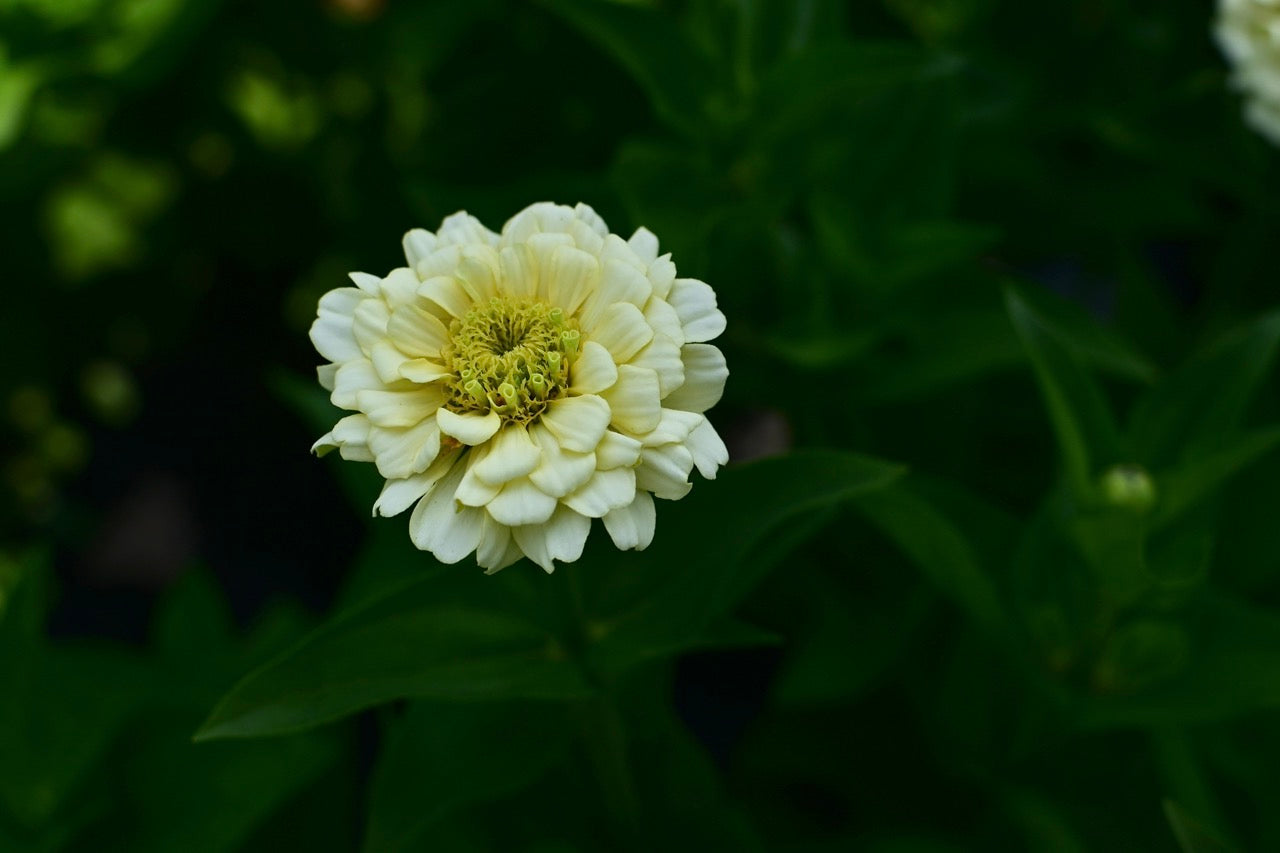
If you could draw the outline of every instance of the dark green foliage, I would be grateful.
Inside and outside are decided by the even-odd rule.
[[[339,0],[289,5],[207,0],[29,0],[0,5],[0,212],[6,297],[0,323],[0,851],[515,850],[1052,851],[1280,849],[1280,534],[1280,401],[1275,364],[1280,332],[1275,260],[1280,152],[1247,129],[1211,35],[1213,4],[967,0],[539,0]],[[657,536],[646,552],[616,552],[598,524],[582,559],[548,576],[525,561],[489,578],[469,563],[442,567],[411,545],[405,519],[367,518],[381,481],[371,466],[305,454],[338,416],[316,384],[306,332],[318,298],[354,268],[382,274],[400,262],[399,235],[465,207],[492,226],[541,199],[592,204],[620,234],[646,225],[684,274],[711,282],[726,317],[727,395],[710,415],[739,458],[680,502],[659,502]],[[152,503],[133,496],[158,471],[193,494],[193,537]],[[156,592],[137,614],[104,620],[129,582]]]

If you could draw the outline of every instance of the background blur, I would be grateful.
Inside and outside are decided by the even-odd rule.
[[[318,298],[356,269],[382,275],[402,263],[400,235],[464,208],[493,228],[532,201],[588,202],[621,234],[646,225],[685,274],[711,283],[728,318],[729,389],[712,416],[737,462],[801,450],[866,454],[908,467],[896,484],[858,497],[810,494],[810,469],[786,456],[736,481],[779,496],[770,548],[754,553],[733,612],[751,629],[688,642],[623,679],[620,728],[641,824],[639,845],[813,851],[1280,849],[1280,537],[1280,400],[1271,363],[1280,334],[1275,269],[1280,154],[1246,128],[1211,35],[1212,3],[973,0],[634,0],[403,0],[0,0],[0,622],[0,850],[582,850],[624,848],[626,808],[602,799],[587,764],[546,704],[397,702],[297,736],[191,743],[191,735],[242,675],[380,585],[433,564],[409,544],[405,518],[368,521],[370,467],[306,453],[337,416],[316,386],[308,330]],[[741,535],[727,495],[699,482],[688,506],[661,504],[655,545],[704,555],[675,567],[694,579],[729,558],[694,541]],[[490,581],[464,564],[449,570],[474,586],[553,583],[526,561]],[[607,580],[634,565],[591,549],[576,570]]]

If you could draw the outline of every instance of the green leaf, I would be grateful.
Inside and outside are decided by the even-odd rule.
[[[1218,835],[1191,816],[1183,807],[1173,800],[1167,798],[1163,803],[1163,811],[1182,853],[1226,853],[1234,849],[1222,840]]]
[[[1270,369],[1280,340],[1280,312],[1273,312],[1231,332],[1191,359],[1139,402],[1132,415],[1129,431],[1132,445],[1144,463],[1157,469],[1226,448],[1243,419],[1256,390]]]
[[[746,595],[772,566],[772,562],[748,558],[775,537],[778,526],[799,515],[801,523],[810,514],[889,484],[903,473],[898,466],[854,454],[813,451],[772,458],[724,470],[717,481],[701,484],[679,503],[661,507],[655,541],[644,553],[618,556],[616,566],[599,572],[624,573],[637,581],[630,587],[614,588],[611,595],[590,608],[596,641],[589,650],[590,658],[607,671],[617,671],[653,657],[672,654],[691,645],[719,617]]]
[[[1119,434],[1104,396],[1070,349],[1064,345],[1053,329],[1013,287],[1006,289],[1006,306],[1011,320],[1031,360],[1057,439],[1068,481],[1078,499],[1092,495],[1094,473],[1097,468],[1119,460]]]
[[[1187,635],[1185,662],[1175,675],[1143,690],[1140,685],[1098,685],[1099,689],[1118,691],[1085,699],[1077,709],[1082,723],[1088,727],[1148,726],[1225,719],[1266,709],[1280,708],[1280,613],[1258,608],[1221,594],[1203,596],[1187,609],[1183,622]]]
[[[491,577],[457,568],[440,567],[338,617],[244,679],[221,701],[196,735],[196,740],[273,735],[302,730],[329,722],[368,707],[402,697],[453,699],[563,699],[587,696],[591,690],[552,633],[530,617],[539,610],[539,602],[530,595],[526,577],[515,571]]]
[[[381,751],[371,787],[368,824],[364,845],[364,853],[387,853],[421,849],[433,822],[448,812],[471,803],[482,803],[529,786],[564,754],[569,745],[569,717],[562,706],[527,703],[414,703],[395,721]]]
[[[541,0],[542,4],[573,26],[618,62],[645,92],[657,116],[676,129],[692,134],[707,123],[707,118],[725,107],[716,102],[715,72],[707,58],[670,17],[655,11],[587,0]]]
[[[949,520],[911,490],[909,482],[901,482],[857,498],[851,503],[898,546],[910,558],[933,585],[959,605],[978,626],[989,635],[999,637],[1007,632],[1008,622],[1000,595],[990,576],[982,567],[963,533]]]
[[[1186,511],[1215,493],[1225,481],[1270,452],[1280,443],[1280,427],[1273,427],[1249,432],[1235,439],[1231,445],[1195,458],[1156,478],[1157,492],[1156,512],[1152,520],[1153,527],[1163,527],[1179,519]]]

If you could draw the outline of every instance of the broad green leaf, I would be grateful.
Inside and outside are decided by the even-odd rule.
[[[1182,853],[1227,853],[1235,849],[1222,840],[1218,835],[1193,817],[1179,804],[1175,800],[1167,799],[1163,801],[1163,810],[1170,827]]]
[[[1158,528],[1178,520],[1181,515],[1200,501],[1214,494],[1227,479],[1272,451],[1280,442],[1280,426],[1251,431],[1241,435],[1228,446],[1195,458],[1157,477],[1157,503],[1152,525]]]
[[[569,23],[619,63],[646,93],[657,116],[676,129],[691,134],[707,124],[708,118],[723,111],[726,105],[718,101],[715,72],[707,58],[676,24],[673,18],[655,11],[587,0],[541,0],[542,4]]]
[[[515,571],[492,577],[451,567],[440,567],[334,619],[270,662],[248,675],[225,696],[196,735],[197,740],[282,734],[321,725],[379,703],[405,697],[449,699],[568,699],[591,693],[576,666],[549,630],[533,620],[541,603],[530,594],[525,578]]]
[[[573,720],[565,706],[542,703],[447,703],[413,702],[401,718],[394,721],[381,751],[370,790],[368,825],[363,848],[366,853],[392,853],[423,849],[433,822],[450,811],[472,803],[482,803],[529,786],[554,763],[565,759]]]
[[[1081,723],[1092,728],[1178,724],[1225,719],[1263,710],[1280,708],[1280,614],[1218,594],[1202,596],[1186,610],[1182,622],[1188,635],[1185,662],[1176,675],[1146,689],[1132,689],[1125,694],[1123,685],[1113,685],[1118,692],[1093,696],[1081,702],[1077,709]]]
[[[808,515],[873,490],[885,487],[901,474],[899,466],[848,453],[811,451],[768,459],[724,470],[716,481],[701,484],[680,502],[660,507],[656,539],[647,551],[620,557],[616,566],[599,571],[626,572],[637,581],[627,594],[598,602],[600,609],[592,609],[596,641],[589,650],[590,658],[605,670],[621,670],[643,660],[680,651],[753,588],[773,562],[753,559],[753,552],[776,535],[778,528],[798,516],[801,523]]]
[[[1256,390],[1270,370],[1280,339],[1280,312],[1273,312],[1231,332],[1197,355],[1168,377],[1137,405],[1132,414],[1129,431],[1132,446],[1144,463],[1157,470],[1164,466],[1195,459],[1212,451],[1224,451],[1241,424]]]
[[[1000,595],[988,572],[983,569],[963,533],[950,521],[912,491],[909,482],[904,481],[854,499],[852,504],[899,547],[938,590],[957,603],[982,630],[992,636],[1005,636],[1008,622]]]
[[[1093,491],[1093,474],[1103,466],[1117,461],[1120,447],[1119,436],[1107,403],[1100,390],[1068,347],[1064,346],[1052,329],[1015,289],[1006,289],[1006,305],[1010,318],[1030,357],[1060,449],[1067,478],[1077,499],[1086,499]]]

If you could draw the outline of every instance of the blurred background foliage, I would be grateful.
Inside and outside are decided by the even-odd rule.
[[[1274,261],[1280,154],[1247,131],[1211,37],[1212,3],[971,0],[538,0],[336,0],[273,4],[210,0],[0,0],[0,212],[6,284],[0,334],[0,850],[649,850],[655,847],[839,851],[1279,849],[1280,698],[1280,404],[1273,363],[1280,332]],[[712,283],[730,323],[723,343],[733,375],[714,417],[738,463],[679,503],[662,505],[653,549],[623,556],[594,540],[582,561],[546,578],[525,562],[493,578],[413,552],[401,520],[366,522],[371,472],[305,454],[336,415],[313,384],[307,331],[318,297],[354,269],[383,273],[400,263],[399,235],[464,207],[492,226],[536,199],[593,204],[618,232],[649,226],[684,273]]]

